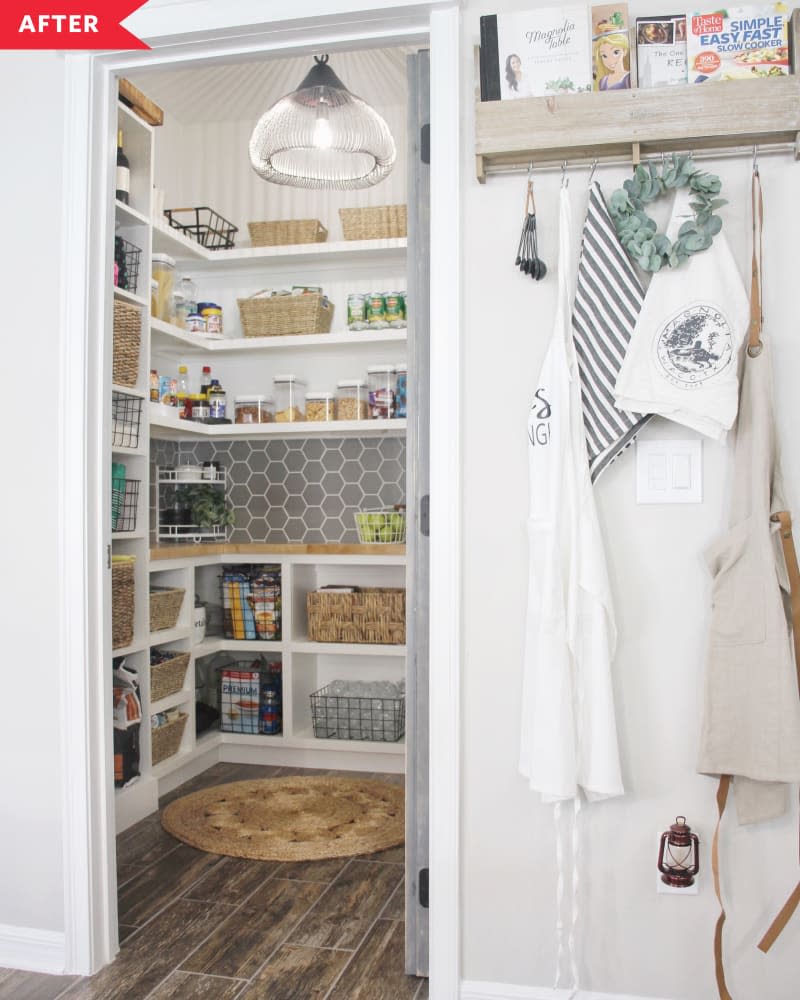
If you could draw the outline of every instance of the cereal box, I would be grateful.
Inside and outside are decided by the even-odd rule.
[[[760,6],[731,7],[707,13],[688,14],[687,48],[689,83],[700,83],[708,81],[749,79],[785,75],[789,73],[788,28],[790,10],[783,2]]]

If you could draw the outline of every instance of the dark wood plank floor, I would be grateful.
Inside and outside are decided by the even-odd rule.
[[[428,981],[404,974],[404,941],[403,848],[353,859],[286,863],[252,861],[207,854],[178,842],[163,830],[156,813],[121,834],[117,842],[120,941],[121,950],[114,962],[92,977],[51,976],[0,969],[0,1000],[393,1000],[428,1000]],[[220,763],[160,800],[161,809],[174,798],[201,788],[232,781],[313,771]],[[395,782],[404,780],[399,775],[370,775]]]

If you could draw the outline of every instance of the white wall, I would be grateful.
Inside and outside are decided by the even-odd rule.
[[[58,456],[56,451],[57,373],[60,285],[64,60],[54,53],[4,52],[0,61],[0,130],[5,138],[2,166],[2,191],[3,357],[4,405],[3,464],[5,472],[2,617],[4,642],[0,687],[0,965],[5,931],[9,928],[56,931],[64,928],[61,840],[61,793],[60,746],[56,504],[55,487]]]
[[[491,176],[483,187],[474,180],[473,115],[463,117],[464,424],[464,668],[462,825],[463,879],[462,977],[466,980],[543,987],[552,986],[555,964],[555,863],[552,807],[542,805],[518,773],[519,711],[526,592],[527,410],[552,327],[557,252],[558,170],[534,175],[541,254],[552,272],[538,284],[512,266],[524,213],[525,175]],[[712,942],[717,910],[711,878],[710,848],[715,822],[715,780],[695,774],[709,606],[709,582],[700,553],[724,526],[730,449],[703,440],[705,502],[689,506],[637,506],[634,497],[634,454],[631,448],[601,478],[596,489],[619,628],[619,646],[613,672],[626,797],[586,808],[582,815],[579,962],[583,987],[597,991],[685,1000],[706,1000],[715,995]],[[737,828],[734,804],[728,810],[722,844],[722,877],[728,912],[725,939],[729,986],[734,996],[787,1000],[797,996],[797,916],[767,957],[755,945],[797,880],[797,801],[788,817],[753,828]],[[800,339],[795,328],[796,244],[800,166],[786,157],[761,158],[765,199],[766,331],[774,349],[777,404],[791,504],[800,505],[800,472],[794,431],[800,418]],[[683,813],[702,840],[699,896],[656,895],[657,835]],[[701,162],[724,179],[724,226],[743,276],[749,276],[749,158]],[[480,14],[528,8],[527,2],[472,5],[463,13],[462,38],[465,109],[473,100],[473,45],[478,42]],[[569,169],[577,254],[589,168]],[[595,174],[608,196],[630,172],[625,168],[604,168]],[[658,420],[642,437],[695,437],[692,431]]]

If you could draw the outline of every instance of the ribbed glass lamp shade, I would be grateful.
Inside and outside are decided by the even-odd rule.
[[[388,175],[396,159],[396,145],[384,119],[364,101],[349,92],[327,63],[328,56],[317,60],[296,91],[280,99],[261,117],[254,129],[249,144],[250,160],[254,170],[267,181],[291,186],[324,189],[358,189],[372,186]]]

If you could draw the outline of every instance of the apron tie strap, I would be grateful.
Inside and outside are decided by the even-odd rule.
[[[716,924],[714,938],[714,952],[716,979],[720,1000],[732,1000],[725,981],[722,947],[722,934],[726,916],[721,893],[719,863],[719,839],[720,829],[729,791],[731,779],[731,775],[721,775],[716,796],[718,811],[718,819],[712,842],[712,868],[714,888],[720,907],[720,914]]]
[[[771,515],[771,520],[779,523],[784,559],[790,586],[790,603],[796,670],[797,668],[798,690],[800,695],[800,570],[793,540],[791,515],[789,511],[781,511]],[[800,881],[795,888],[758,944],[758,948],[766,954],[780,935],[800,903]]]
[[[762,308],[760,282],[762,266],[762,246],[763,200],[759,174],[757,168],[753,171],[751,196],[752,204],[752,228],[753,232],[750,307],[750,320],[748,330],[747,355],[753,359],[762,353],[763,346],[761,338],[762,324]]]

